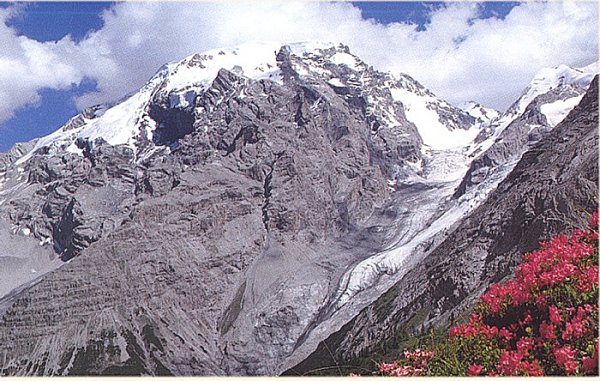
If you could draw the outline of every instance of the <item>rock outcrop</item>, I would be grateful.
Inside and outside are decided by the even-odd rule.
[[[481,217],[461,221],[479,202],[470,190],[456,200],[451,197],[471,163],[473,150],[494,143],[487,139],[476,142],[482,122],[437,97],[408,76],[377,72],[354,56],[342,45],[304,43],[291,45],[255,44],[197,54],[161,68],[140,91],[117,103],[88,109],[51,135],[17,147],[0,157],[0,263],[4,265],[0,302],[0,375],[276,375],[303,360],[320,342],[370,304],[396,281],[415,277],[415,283],[458,292],[455,300],[434,292],[435,303],[411,288],[418,303],[434,303],[435,316],[446,314],[448,306],[487,282],[469,283],[460,271],[478,272],[479,267],[448,264],[445,251],[450,243],[440,245],[458,222],[466,226]],[[566,214],[570,204],[551,192],[522,207],[524,217],[498,209],[496,221],[527,221],[553,199],[552,210]],[[503,275],[507,267],[498,259],[511,253],[489,253],[491,278]],[[550,181],[551,171],[529,172],[508,184],[517,188],[528,186],[524,176]],[[556,171],[568,170],[566,178],[579,169],[577,161],[555,156]],[[398,284],[407,299],[412,297],[402,282]],[[444,278],[457,287],[439,286]],[[535,115],[523,119],[527,130]],[[435,261],[440,276],[428,269]],[[547,226],[545,217],[531,226]],[[339,344],[340,353],[347,350],[346,342]],[[468,239],[455,245],[475,245]],[[587,145],[576,153],[588,155]],[[497,241],[510,246],[508,237]],[[478,243],[476,255],[485,249]]]
[[[43,242],[52,241],[55,252],[69,262],[20,292],[12,293],[2,301],[0,331],[1,374],[176,374],[272,374],[314,320],[345,269],[365,252],[344,250],[340,240],[368,228],[366,221],[390,196],[389,182],[398,164],[419,158],[420,140],[413,124],[406,120],[401,105],[393,101],[389,92],[376,86],[383,76],[370,69],[372,87],[330,85],[323,77],[293,75],[294,70],[312,60],[346,82],[357,75],[355,70],[329,63],[326,58],[346,50],[333,48],[303,60],[283,48],[277,57],[280,69],[292,73],[280,83],[265,79],[256,80],[222,68],[207,88],[182,107],[172,107],[173,95],[156,88],[146,109],[156,128],[151,139],[142,135],[135,146],[109,144],[102,139],[78,138],[73,142],[82,153],[56,152],[42,145],[27,161],[13,165],[9,171],[29,174],[24,190],[13,189],[1,216]],[[392,113],[399,124],[393,127],[381,120],[383,113]]]
[[[472,214],[465,218],[441,244],[374,303],[361,311],[353,320],[323,341],[312,355],[286,373],[291,375],[307,373],[315,368],[347,363],[381,349],[398,334],[422,332],[429,327],[446,325],[463,315],[490,284],[507,279],[520,261],[522,253],[536,249],[539,241],[548,239],[557,233],[587,225],[588,213],[598,207],[598,79],[597,75],[582,100],[557,127],[525,153],[511,173]]]

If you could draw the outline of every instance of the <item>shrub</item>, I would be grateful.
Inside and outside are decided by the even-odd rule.
[[[481,298],[467,324],[455,326],[449,329],[447,340],[433,342],[428,349],[420,348],[405,352],[403,358],[395,362],[378,364],[381,375],[396,376],[426,375],[431,376],[476,376],[480,375],[527,376],[558,375],[598,375],[598,211],[590,219],[591,228],[586,231],[576,230],[569,236],[561,234],[540,245],[540,249],[524,256],[524,261],[516,270],[514,279],[502,284],[493,284]]]

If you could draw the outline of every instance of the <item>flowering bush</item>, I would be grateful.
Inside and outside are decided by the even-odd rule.
[[[598,211],[590,219],[591,228],[587,231],[576,230],[570,236],[559,235],[542,244],[539,250],[525,255],[523,263],[517,268],[514,279],[502,284],[494,284],[482,297],[468,323],[450,328],[447,341],[432,344],[430,351],[420,348],[413,351],[406,351],[403,358],[395,362],[379,364],[379,372],[384,375],[395,376],[423,375],[468,376],[488,375],[523,376],[564,375],[597,375],[599,343],[598,332]]]

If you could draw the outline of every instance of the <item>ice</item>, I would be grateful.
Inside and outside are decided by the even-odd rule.
[[[277,42],[258,42],[244,44],[231,48],[223,48],[210,50],[201,54],[190,56],[175,64],[168,65],[168,74],[163,91],[168,93],[193,88],[200,93],[208,88],[221,69],[237,72],[245,77],[256,80],[261,79],[279,80],[280,74],[276,61],[276,55],[282,44]]]
[[[91,120],[86,126],[78,135],[78,137],[87,138],[92,141],[102,137],[110,145],[128,144],[133,147],[134,139],[139,133],[139,122],[144,114],[144,110],[143,106],[149,101],[149,94],[146,92],[141,92],[132,96],[128,99],[120,104],[107,110],[101,117]]]
[[[288,44],[287,45],[291,52],[293,54],[301,58],[304,54],[312,53],[321,50],[329,49],[336,46],[336,44],[332,42],[307,41],[306,41],[300,42]]]
[[[479,128],[474,126],[467,130],[458,129],[450,130],[443,124],[439,121],[439,115],[433,110],[427,107],[435,98],[418,95],[406,89],[392,87],[390,89],[393,99],[400,102],[404,105],[406,116],[408,120],[415,124],[424,144],[435,150],[443,150],[466,146],[473,141],[479,132]]]
[[[462,179],[468,169],[472,159],[468,157],[466,149],[459,148],[461,149],[456,149],[437,151],[430,151],[428,154],[428,162],[424,169],[423,177],[432,182],[453,182]]]
[[[358,293],[374,285],[380,278],[382,274],[394,275],[398,276],[400,271],[405,274],[411,267],[410,263],[418,262],[418,257],[414,257],[415,249],[433,238],[437,235],[446,231],[467,214],[474,206],[467,203],[458,203],[443,214],[427,227],[419,231],[408,241],[370,257],[356,265],[350,272],[346,273],[342,281],[343,287],[337,302],[338,308],[345,304]],[[430,219],[432,210],[415,211],[414,219],[424,221]]]
[[[349,302],[356,294],[373,286],[381,280],[383,274],[392,275],[397,279],[408,271],[423,258],[424,252],[423,246],[450,232],[454,225],[460,221],[483,202],[487,196],[508,174],[517,163],[520,157],[499,167],[493,175],[472,189],[458,200],[448,202],[452,193],[464,175],[469,165],[469,161],[464,155],[464,150],[453,151],[427,151],[430,169],[435,174],[423,182],[433,184],[437,182],[441,186],[428,194],[424,192],[419,204],[415,206],[409,219],[404,216],[403,223],[413,225],[410,229],[412,233],[406,239],[396,242],[386,249],[360,262],[351,270],[344,275],[337,296],[337,304],[338,308]],[[445,178],[447,182],[440,182]],[[425,221],[429,222],[423,226]]]
[[[194,90],[188,90],[188,91],[177,93],[173,93],[169,95],[169,104],[171,108],[184,108],[188,107],[193,104],[194,100],[198,93]]]
[[[577,85],[587,90],[587,88],[598,71],[598,62],[589,65],[583,68],[574,68],[564,65],[560,65],[554,68],[544,68],[535,76],[515,106],[512,107],[516,113],[521,114],[532,100],[539,95],[543,94],[560,85],[565,84],[572,84]]]
[[[331,61],[335,64],[340,65],[345,65],[349,68],[355,71],[359,69],[356,58],[350,54],[341,52],[337,52],[331,57]]]
[[[333,86],[336,87],[346,87],[340,80],[339,78],[333,78],[329,80],[328,79],[328,83]]]
[[[422,152],[427,161],[420,175],[420,181],[431,184],[439,182],[440,186],[429,202],[421,201],[428,209],[416,207],[410,221],[431,221],[425,228],[411,227],[412,236],[360,262],[344,275],[338,293],[337,308],[349,302],[356,294],[375,285],[384,274],[393,275],[396,279],[406,273],[424,255],[422,246],[446,233],[459,221],[485,200],[487,196],[514,167],[520,158],[518,157],[500,166],[486,179],[456,201],[452,201],[445,207],[443,202],[464,175],[472,158],[471,153],[476,149],[483,151],[489,148],[504,129],[523,112],[529,103],[538,96],[561,84],[573,83],[585,88],[589,85],[594,74],[597,70],[597,64],[593,64],[581,69],[575,69],[562,65],[553,69],[544,69],[535,77],[518,102],[497,120],[493,121],[496,127],[494,134],[482,143],[468,147],[479,131],[479,127],[475,126],[468,130],[448,130],[438,119],[438,114],[426,107],[435,100],[430,96],[400,88],[390,87],[394,100],[401,102],[405,107],[407,118],[415,124],[426,146]],[[559,123],[582,98],[578,96],[542,105],[541,110],[552,127]],[[469,104],[464,107],[473,117],[480,117],[482,107]],[[435,211],[436,206],[446,210],[437,218]]]
[[[540,111],[546,116],[547,121],[551,127],[554,127],[563,120],[566,116],[582,99],[583,95],[574,97],[545,104],[540,107]]]
[[[460,105],[460,108],[468,114],[479,120],[484,122],[488,122],[499,117],[499,112],[493,109],[481,106],[481,105],[475,102],[470,101]]]
[[[57,142],[65,141],[69,142],[73,141],[76,134],[77,130],[71,130],[65,131],[64,127],[46,136],[39,139],[35,146],[31,151],[24,155],[15,162],[17,166],[22,164],[29,160],[34,153],[36,151],[42,147],[51,145],[52,143]]]

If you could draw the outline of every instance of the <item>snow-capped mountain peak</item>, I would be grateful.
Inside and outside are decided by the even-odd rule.
[[[147,105],[156,96],[167,96],[171,107],[183,108],[191,105],[195,97],[205,91],[211,84],[221,69],[229,70],[245,78],[253,80],[267,79],[281,84],[282,80],[281,71],[277,64],[277,54],[283,46],[294,56],[307,58],[318,56],[322,50],[335,50],[329,58],[330,62],[346,65],[356,69],[358,64],[363,64],[355,57],[349,54],[343,45],[324,42],[302,42],[283,45],[279,42],[254,42],[228,48],[219,48],[192,55],[181,60],[164,65],[140,90],[116,105],[101,107],[103,112],[89,113],[85,112],[75,117],[64,126],[50,135],[41,138],[31,152],[20,158],[16,164],[21,164],[28,160],[33,153],[44,147],[48,147],[49,151],[66,150],[75,153],[81,152],[76,143],[78,137],[92,142],[97,139],[101,139],[111,145],[126,144],[136,151],[136,141],[142,132],[150,139],[157,126],[148,114]],[[319,69],[313,65],[307,69]],[[298,70],[303,75],[303,70]]]
[[[484,106],[474,101],[469,101],[459,105],[459,108],[475,118],[481,123],[488,123],[493,120],[497,118],[500,114],[497,110],[490,108]]]
[[[553,68],[545,68],[539,71],[533,78],[517,100],[504,112],[484,126],[481,133],[477,138],[478,143],[472,147],[472,153],[476,154],[486,151],[503,133],[505,129],[535,103],[534,108],[538,108],[543,120],[538,123],[544,127],[551,129],[555,126],[578,104],[594,77],[598,72],[598,62],[579,68],[573,68],[563,64]]]
[[[475,118],[434,95],[409,76],[402,74],[390,88],[391,93],[394,100],[402,103],[408,120],[415,124],[425,145],[434,150],[442,150],[453,149],[468,146],[475,138],[479,132]]]
[[[571,85],[579,87],[586,90],[593,78],[598,71],[598,63],[596,62],[581,68],[573,68],[566,65],[562,64],[553,68],[544,68],[537,73],[524,91],[519,99],[507,110],[506,114],[519,114],[523,112],[529,103],[535,99],[536,97],[560,86]]]

